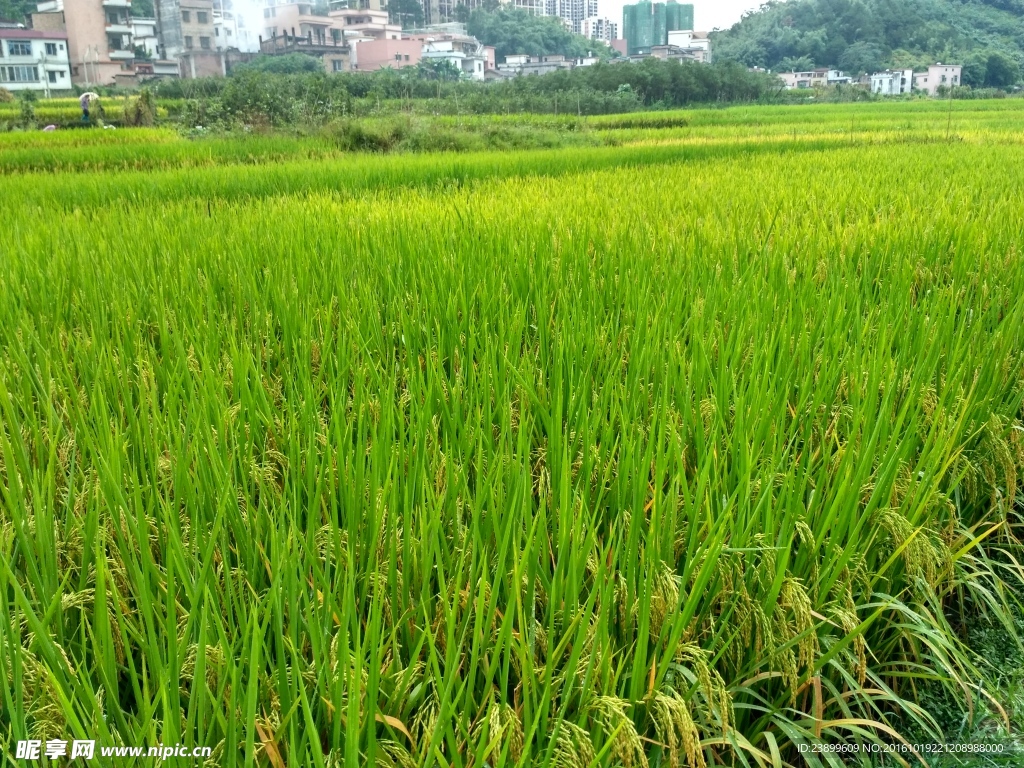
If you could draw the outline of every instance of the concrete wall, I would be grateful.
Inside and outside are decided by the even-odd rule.
[[[353,68],[362,71],[372,71],[388,67],[397,69],[408,66],[416,66],[422,60],[422,43],[418,40],[377,39],[368,41],[364,40],[353,44]]]
[[[209,51],[194,50],[185,52],[179,57],[180,69],[180,77],[190,79],[204,77],[218,77],[226,75],[224,58],[222,53],[213,50]]]
[[[69,38],[69,56],[73,82],[77,84],[114,84],[116,75],[123,72],[122,62],[111,60],[106,31],[106,15],[101,0],[66,0],[64,4],[64,19]]]

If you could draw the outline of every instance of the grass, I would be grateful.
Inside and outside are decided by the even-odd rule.
[[[993,700],[1014,713],[1004,734],[990,717],[969,721],[972,736],[1017,745],[1019,681],[997,673],[1020,650],[1016,606],[1024,440],[1024,271],[1020,267],[1023,150],[1008,134],[1018,106],[957,111],[950,142],[919,105],[822,109],[817,132],[759,134],[782,110],[751,110],[704,139],[529,152],[302,157],[307,139],[265,139],[291,155],[205,164],[181,155],[155,170],[67,169],[63,157],[118,146],[100,131],[97,144],[53,145],[46,170],[26,169],[16,138],[2,138],[0,278],[0,740],[95,738],[104,744],[212,746],[214,766],[567,766],[841,765],[802,746],[958,739],[956,712]],[[127,130],[116,132],[128,158],[154,152]],[[1001,662],[969,628],[984,626],[1000,634]],[[871,126],[842,134],[852,114]],[[610,120],[608,130],[646,130]]]

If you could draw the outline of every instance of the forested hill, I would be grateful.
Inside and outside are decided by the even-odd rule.
[[[964,80],[967,85],[1005,87],[1018,81],[1024,61],[1024,0],[792,0],[770,2],[729,29],[714,34],[716,58],[735,59],[749,66],[767,67],[777,71],[833,65],[852,74],[890,67],[920,66],[938,61],[965,64]]]

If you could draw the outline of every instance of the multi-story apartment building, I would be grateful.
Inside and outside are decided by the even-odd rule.
[[[337,29],[341,29],[341,40],[351,43],[370,40],[400,40],[403,36],[401,26],[391,23],[387,12],[383,10],[348,8],[330,11],[330,18]]]
[[[908,70],[887,71],[871,75],[871,92],[880,95],[897,95],[910,93],[913,87],[914,75],[913,70]]]
[[[668,33],[672,31],[694,29],[694,6],[690,4],[681,4],[671,0],[664,3],[642,0],[636,4],[623,6],[623,35],[627,42],[628,56],[644,55],[650,53],[654,46],[668,46]]]
[[[263,37],[272,39],[278,35],[287,35],[311,39],[316,43],[329,41],[340,42],[342,38],[341,29],[329,15],[327,4],[317,5],[311,2],[296,2],[292,0],[266,0],[263,11],[264,21]]]
[[[461,25],[451,24],[446,26],[453,29],[446,30],[439,28],[435,30],[427,30],[410,34],[410,38],[422,44],[422,58],[429,61],[446,61],[460,70],[466,78],[484,82],[488,59],[487,49],[476,38],[468,35],[463,28],[458,30]]]
[[[931,96],[936,96],[940,88],[950,88],[962,85],[962,66],[938,63],[930,66],[926,72],[913,73],[913,88],[926,92]]]
[[[675,30],[667,32],[667,45],[685,51],[687,59],[701,63],[711,63],[711,41],[708,33],[689,30]]]
[[[65,32],[28,29],[16,27],[0,27],[0,86],[11,91],[29,90],[42,92],[48,95],[51,91],[71,89],[70,69],[67,48],[67,36]]]
[[[178,60],[181,77],[189,78],[225,75],[224,56],[216,49],[213,10],[213,0],[156,0],[157,19],[162,55],[169,59]]]
[[[523,10],[532,15],[541,16],[547,15],[547,0],[511,0],[511,6],[516,9]]]
[[[929,67],[927,71],[915,72],[911,69],[879,72],[870,75],[870,89],[873,94],[885,96],[908,94],[916,90],[924,92],[931,96],[936,96],[940,88],[950,88],[962,85],[962,65],[944,65],[940,63]]]
[[[618,25],[609,19],[594,15],[587,18],[582,21],[580,27],[580,34],[589,39],[600,41],[610,44],[614,40],[618,38]]]
[[[258,43],[253,37],[247,25],[243,14],[235,12],[233,0],[213,0],[213,15],[215,46],[218,51],[223,51],[234,49],[245,52],[253,52],[258,50]]]
[[[275,56],[296,53],[301,53],[321,61],[325,71],[329,73],[347,72],[352,70],[352,49],[344,44],[336,44],[332,42],[314,41],[308,37],[293,36],[283,32],[279,35],[269,38],[263,38],[260,42],[260,52],[265,55]]]
[[[569,30],[577,34],[582,34],[582,23],[585,18],[598,16],[598,0],[546,0],[545,15],[557,17],[561,19]]]
[[[34,29],[53,32],[58,30],[66,32],[71,82],[84,85],[113,85],[119,78],[134,77],[134,43],[131,16],[131,0],[47,0],[38,4],[38,12],[32,15]]]
[[[151,59],[159,58],[159,38],[156,17],[143,17],[132,15],[132,21],[134,46],[137,50],[142,51]]]
[[[841,71],[822,68],[809,71],[778,73],[778,76],[788,90],[801,89],[824,88],[850,85],[854,82],[852,77],[848,76]],[[710,46],[707,50],[710,56]]]

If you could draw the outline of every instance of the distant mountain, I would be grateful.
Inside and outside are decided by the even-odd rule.
[[[1024,0],[793,0],[769,2],[728,30],[714,33],[715,56],[780,71],[833,66],[854,74],[892,67],[915,67],[938,61],[964,64],[963,82],[973,86],[1007,87],[1020,80],[1024,58]]]

